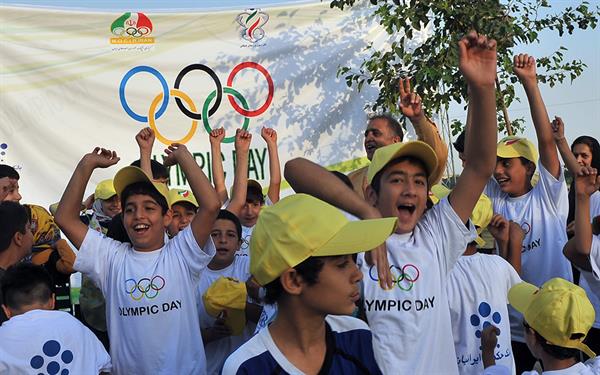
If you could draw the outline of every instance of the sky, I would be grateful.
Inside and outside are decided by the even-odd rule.
[[[594,30],[576,30],[573,35],[566,34],[559,38],[557,32],[548,31],[540,34],[540,43],[524,46],[517,46],[515,53],[527,53],[534,56],[548,55],[559,46],[566,46],[565,60],[580,59],[588,65],[583,74],[572,83],[568,79],[562,84],[551,88],[547,85],[541,85],[542,94],[551,118],[557,115],[562,117],[565,123],[565,132],[567,139],[571,141],[580,135],[590,135],[600,139],[600,25]],[[275,5],[309,3],[315,1],[299,0],[255,0],[251,2],[238,0],[183,0],[157,1],[105,0],[82,1],[66,0],[1,0],[0,4],[17,6],[58,8],[65,9],[88,9],[94,11],[127,11],[134,8],[139,11],[158,12],[207,11],[229,9],[244,9],[254,7],[266,7]],[[521,102],[515,102],[509,109],[510,118],[524,117],[526,126],[525,136],[535,140],[535,134],[529,113],[526,97],[521,87],[517,84],[517,96],[521,98]],[[581,1],[567,0],[549,0],[553,10],[559,10],[566,7],[577,5]],[[457,118],[464,121],[466,114],[461,105],[455,105],[450,108],[449,114],[451,119]],[[600,7],[600,0],[589,0],[590,8]],[[460,171],[460,163],[455,156],[456,171]]]

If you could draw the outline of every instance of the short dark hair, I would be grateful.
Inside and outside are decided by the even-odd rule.
[[[368,116],[368,122],[370,122],[377,119],[382,119],[387,121],[389,127],[393,132],[395,135],[399,136],[402,141],[403,139],[404,131],[400,123],[389,113],[379,113],[381,114],[376,114]]]
[[[310,257],[294,267],[293,267],[309,286],[315,285],[318,281],[318,277],[324,265],[325,258],[334,258],[332,257]],[[278,302],[286,294],[279,277],[264,286],[266,292],[265,299],[265,303],[272,304]]]
[[[5,273],[1,281],[1,287],[3,298],[3,303],[9,308],[18,310],[25,306],[37,303],[46,303],[52,296],[54,289],[51,277],[43,267],[29,263],[22,262],[9,268]]]
[[[0,178],[9,177],[7,178],[19,180],[20,176],[16,169],[8,165],[4,164],[0,164]]]
[[[133,195],[147,195],[154,199],[161,207],[163,216],[168,211],[169,207],[166,198],[156,190],[156,189],[151,183],[142,181],[140,182],[136,182],[126,186],[121,194],[121,207],[123,207],[123,214],[124,214],[126,203],[128,198]]]
[[[242,227],[241,223],[239,219],[236,215],[231,212],[227,210],[220,210],[216,220],[228,220],[234,223],[238,237],[238,239],[242,240]]]
[[[429,173],[424,162],[420,159],[410,155],[402,156],[392,160],[385,165],[386,166],[376,173],[371,182],[371,186],[376,193],[379,194],[381,186],[381,179],[385,171],[392,166],[402,162],[407,161],[412,164],[418,165],[418,166],[422,167],[425,172],[427,181],[429,176]],[[427,189],[429,189],[429,183],[427,182]]]
[[[25,234],[26,230],[26,225],[31,221],[30,212],[27,207],[16,202],[8,201],[0,202],[0,252],[2,252],[9,247],[13,237],[18,232]]]
[[[535,335],[537,339],[540,343],[543,350],[552,357],[556,359],[563,360],[573,358],[579,358],[580,353],[580,349],[562,347],[554,345],[548,343],[547,340],[536,331],[534,330]],[[581,338],[580,334],[576,334],[572,336],[578,335],[578,337],[571,337],[572,339]]]
[[[349,177],[341,172],[334,170],[335,171],[330,171],[330,172],[342,181],[347,186],[351,189],[354,189],[354,187]]]
[[[169,179],[170,175],[169,174],[169,169],[166,167],[161,163],[154,159],[150,159],[151,165],[151,169],[153,177],[153,179],[157,180],[160,179]],[[138,160],[136,160],[129,165],[134,166],[141,168],[141,162],[138,158]]]
[[[458,152],[460,153],[464,153],[464,146],[465,148],[464,142],[465,144],[466,131],[463,130],[459,135],[456,140],[453,144],[454,149]]]
[[[195,212],[197,212],[198,207],[193,204],[193,203],[186,201],[179,201],[174,203],[170,206],[172,207],[176,205],[180,205],[181,206],[186,210],[191,210]]]
[[[248,186],[247,191],[246,198],[246,202],[249,203],[259,202],[261,205],[265,203],[265,198],[261,190],[260,190],[256,187],[252,186]]]

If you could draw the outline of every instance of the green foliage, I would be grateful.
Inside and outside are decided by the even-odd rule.
[[[502,100],[507,109],[515,99],[516,76],[512,72],[513,48],[518,45],[539,42],[540,32],[547,30],[557,32],[560,37],[566,32],[571,34],[577,29],[595,28],[600,16],[600,8],[592,9],[585,0],[577,6],[565,8],[562,12],[552,13],[548,0],[512,0],[504,4],[496,0],[371,0],[371,6],[376,6],[375,15],[380,19],[380,23],[394,40],[384,50],[368,46],[371,56],[358,67],[341,67],[337,76],[344,76],[348,86],[361,89],[365,83],[378,85],[381,91],[371,109],[398,113],[398,99],[397,82],[400,77],[412,76],[417,93],[422,96],[425,109],[438,114],[442,109],[447,110],[451,102],[465,103],[467,96],[467,88],[458,70],[458,54],[457,41],[472,29],[498,40],[498,78],[500,90],[497,96],[499,111],[502,107]],[[537,57],[539,82],[554,86],[568,78],[572,81],[581,75],[586,65],[580,60],[564,61],[565,46],[558,46],[550,56]],[[413,37],[417,32],[424,29],[431,22],[434,32],[421,44],[415,44]],[[341,9],[354,5],[357,0],[332,0],[329,6]],[[515,131],[523,128],[523,119],[510,121]],[[454,122],[451,126],[453,134],[460,132],[462,126]],[[501,130],[505,129],[504,118],[499,116]]]

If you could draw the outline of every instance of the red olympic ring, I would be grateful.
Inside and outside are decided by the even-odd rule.
[[[232,107],[240,114],[247,117],[255,117],[265,112],[273,100],[274,88],[274,84],[271,76],[265,68],[259,64],[254,62],[243,62],[234,67],[234,68],[229,75],[227,81],[227,86],[232,87],[233,81],[236,74],[240,71],[247,68],[253,68],[261,72],[267,81],[268,85],[268,94],[267,99],[263,105],[257,109],[252,111],[241,108],[234,99],[232,95],[227,96]]]

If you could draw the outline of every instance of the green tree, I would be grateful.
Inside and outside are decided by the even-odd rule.
[[[509,134],[523,129],[523,119],[509,120],[507,109],[515,99],[516,76],[512,72],[513,48],[518,45],[539,42],[540,31],[551,30],[562,36],[565,32],[571,34],[577,29],[595,28],[600,14],[600,8],[593,9],[586,1],[553,13],[548,0],[512,0],[501,2],[497,0],[387,0],[381,1],[371,0],[371,6],[376,7],[375,14],[393,41],[382,50],[369,46],[372,55],[358,67],[341,67],[337,74],[345,77],[348,87],[355,86],[360,90],[365,83],[378,85],[380,89],[378,98],[372,105],[372,110],[383,110],[396,113],[398,99],[397,82],[399,77],[406,76],[413,77],[417,93],[421,95],[425,108],[434,113],[446,113],[451,102],[463,103],[467,97],[467,88],[458,71],[458,40],[470,30],[476,30],[497,40],[498,62],[497,92],[499,128]],[[557,46],[556,50],[548,56],[536,56],[539,82],[553,86],[568,78],[572,81],[581,75],[586,65],[580,60],[564,61],[565,46]],[[433,25],[433,34],[420,44],[414,42],[414,35],[429,24]],[[464,126],[458,119],[449,124],[449,118],[442,118],[454,136],[459,133]],[[358,0],[332,0],[329,6],[343,9],[354,5]]]

